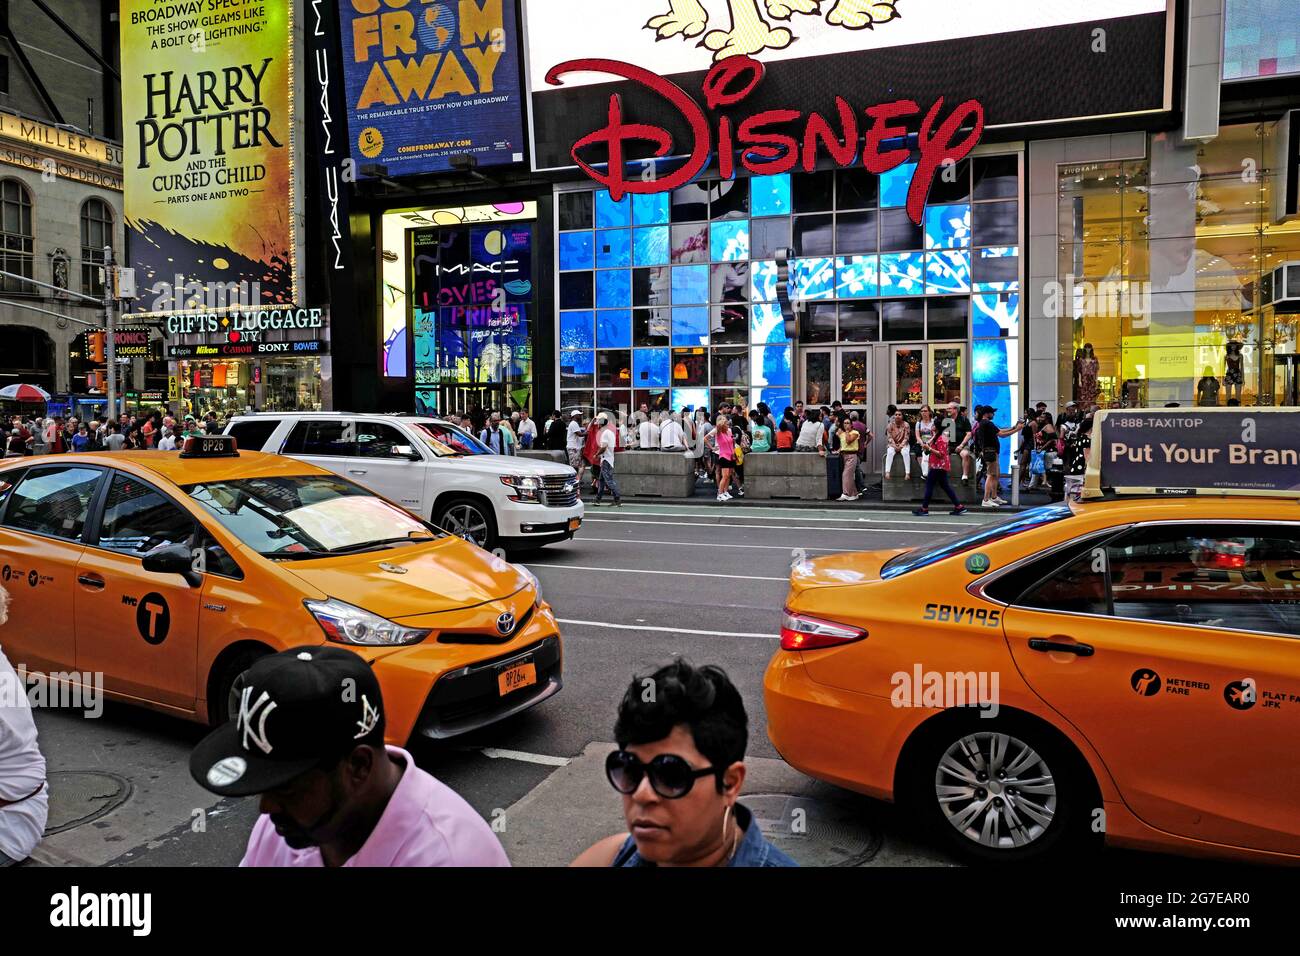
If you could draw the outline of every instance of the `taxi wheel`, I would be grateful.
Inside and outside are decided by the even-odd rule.
[[[232,691],[237,678],[260,658],[272,653],[269,649],[248,647],[236,652],[219,665],[218,669],[211,677],[209,703],[209,724],[214,727],[220,726],[229,721],[236,708],[232,695]]]
[[[492,549],[495,545],[497,536],[494,516],[490,508],[475,500],[462,498],[451,501],[442,507],[437,516],[435,522],[439,527],[451,534],[473,543],[486,550]]]
[[[931,732],[911,756],[908,798],[927,831],[942,838],[958,854],[981,862],[1019,862],[1046,857],[1072,846],[1077,850],[1091,849],[1098,843],[1089,831],[1090,808],[1102,806],[1093,781],[1075,751],[1031,720],[1003,719],[952,722]]]

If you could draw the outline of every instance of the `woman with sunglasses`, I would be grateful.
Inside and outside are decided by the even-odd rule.
[[[597,842],[574,861],[573,866],[694,866],[773,867],[798,865],[766,840],[749,810],[737,801],[745,778],[744,755],[747,743],[747,719],[742,698],[723,670],[713,665],[696,668],[679,658],[647,678],[634,678],[620,705],[614,734],[619,748],[606,758],[606,778],[621,795],[629,831]]]

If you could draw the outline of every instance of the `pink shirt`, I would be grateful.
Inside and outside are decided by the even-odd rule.
[[[719,430],[717,436],[718,454],[720,459],[727,460],[732,460],[734,455],[735,441],[729,430],[725,431]]]
[[[346,867],[508,867],[510,863],[492,829],[463,798],[428,773],[416,766],[410,754],[401,748],[387,746],[388,754],[406,764],[402,776],[375,828],[359,851],[345,862]],[[254,826],[241,867],[323,867],[323,859],[317,846],[295,851],[276,833],[268,815],[261,815]]]

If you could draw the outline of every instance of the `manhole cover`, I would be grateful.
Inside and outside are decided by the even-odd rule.
[[[47,774],[49,790],[49,807],[46,837],[95,820],[124,803],[131,793],[131,785],[126,779],[111,773],[96,771],[58,771]]]
[[[784,794],[759,794],[742,796],[743,804],[751,810],[767,840],[804,866],[837,867],[859,866],[873,858],[879,852],[882,842],[881,834],[862,819],[861,811],[837,802]]]

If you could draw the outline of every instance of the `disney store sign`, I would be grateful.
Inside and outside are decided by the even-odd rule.
[[[733,56],[716,63],[702,82],[704,109],[688,92],[665,77],[629,63],[599,58],[572,59],[556,65],[545,75],[548,85],[562,86],[565,75],[586,72],[608,74],[636,84],[670,104],[690,130],[689,156],[677,170],[661,177],[645,179],[635,172],[629,179],[625,163],[628,143],[639,141],[652,144],[656,158],[680,154],[668,129],[627,120],[621,94],[610,94],[605,125],[575,141],[570,154],[587,176],[607,187],[616,203],[627,194],[665,193],[688,184],[705,170],[716,150],[719,176],[734,179],[737,164],[753,175],[776,175],[799,167],[812,173],[823,151],[840,167],[861,166],[879,176],[913,159],[903,139],[915,133],[919,156],[906,203],[909,218],[920,225],[928,193],[944,166],[965,158],[978,144],[984,128],[984,108],[977,99],[965,100],[946,114],[941,96],[923,114],[918,103],[905,98],[869,106],[860,113],[842,97],[835,96],[836,117],[832,120],[815,111],[768,109],[738,120],[723,114],[711,123],[709,113],[738,106],[757,88],[764,76],[764,65],[750,56]],[[591,149],[602,147],[606,155],[590,156]]]

